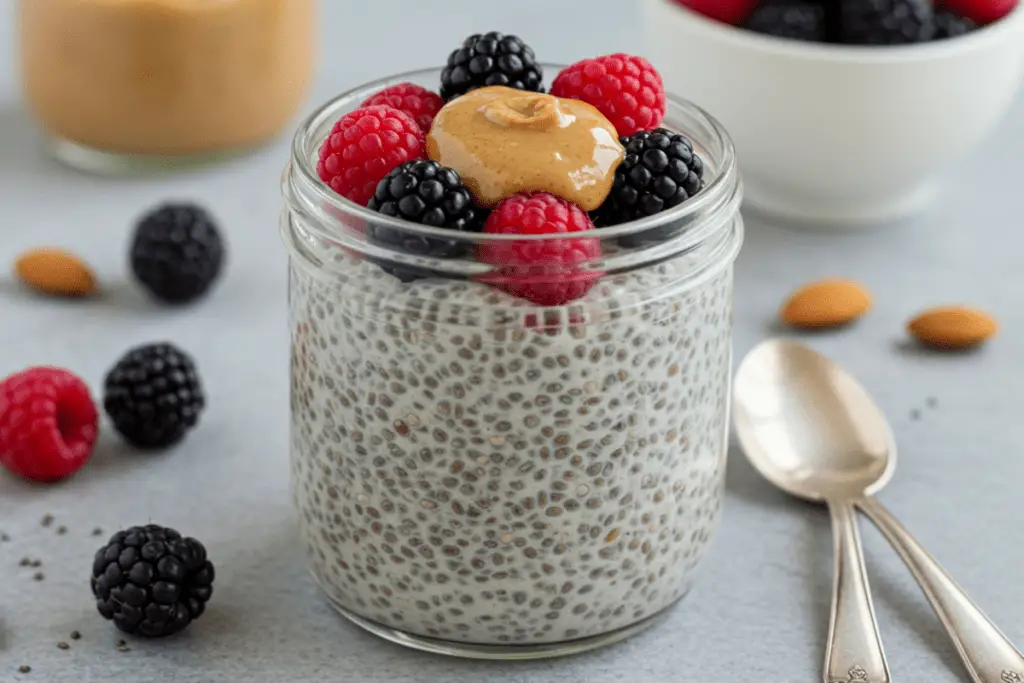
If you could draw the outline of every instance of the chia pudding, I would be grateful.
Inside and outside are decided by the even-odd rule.
[[[539,647],[608,636],[650,621],[686,594],[717,522],[723,495],[731,369],[732,264],[742,239],[739,184],[730,142],[714,120],[689,103],[669,101],[664,125],[690,134],[706,165],[702,197],[651,220],[594,230],[602,267],[569,301],[547,306],[486,280],[472,253],[487,235],[466,234],[468,257],[419,258],[393,244],[373,243],[373,231],[401,227],[351,202],[324,194],[311,168],[333,122],[394,79],[344,94],[311,117],[300,131],[284,184],[288,205],[281,226],[290,251],[292,492],[314,576],[333,604],[364,626],[418,640],[473,646]],[[437,80],[440,71],[429,70],[401,77],[426,84]],[[425,266],[416,277],[399,277],[413,260]],[[636,236],[657,233],[654,245]]]

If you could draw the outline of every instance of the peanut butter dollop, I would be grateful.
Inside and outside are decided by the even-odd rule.
[[[589,211],[599,208],[611,190],[615,171],[625,154],[615,128],[596,108],[584,102],[498,86],[492,86],[472,91],[449,102],[437,115],[427,137],[426,148],[429,158],[460,173],[464,182],[479,203],[490,208],[506,197],[523,192],[546,192],[572,202]]]

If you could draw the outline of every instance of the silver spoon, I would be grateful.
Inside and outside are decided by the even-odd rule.
[[[974,683],[1024,683],[1024,657],[900,523],[872,496],[890,480],[896,465],[895,439],[883,415],[863,388],[852,377],[827,358],[800,344],[783,340],[769,340],[752,350],[739,366],[734,387],[734,421],[740,443],[753,466],[775,485],[800,498],[828,503],[834,521],[836,570],[829,640],[826,652],[825,683],[881,683],[889,681],[889,673],[877,630],[853,509],[856,505],[873,521],[910,569],[954,643]]]

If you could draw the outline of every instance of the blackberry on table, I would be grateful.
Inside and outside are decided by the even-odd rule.
[[[527,91],[543,92],[543,72],[535,57],[534,51],[517,36],[498,32],[490,32],[485,34],[475,34],[466,38],[461,47],[452,52],[442,73],[440,95],[446,102],[477,88],[489,86],[505,86]]]
[[[149,449],[166,448],[181,440],[189,430],[195,426],[205,405],[204,394],[195,364],[188,354],[168,342],[138,346],[128,351],[107,374],[104,387],[104,408],[119,433],[130,443],[139,448]]]
[[[486,211],[475,206],[471,194],[456,171],[429,160],[414,160],[397,167],[381,180],[367,207],[381,214],[428,226],[443,228],[462,233],[481,231]],[[469,246],[464,240],[427,237],[383,225],[370,223],[366,232],[369,241],[412,255],[436,258],[456,258],[466,254]],[[386,271],[407,282],[427,275],[418,269],[404,265],[380,264]]]
[[[840,36],[842,43],[864,45],[892,45],[917,43],[930,40],[935,30],[933,6],[931,0],[839,0]]]
[[[746,22],[745,28],[752,31],[782,38],[819,42],[825,41],[827,37],[826,12],[823,4],[806,0],[769,0],[760,4]]]
[[[612,189],[604,204],[595,213],[595,223],[600,227],[607,227],[652,216],[687,201],[703,188],[704,161],[694,151],[691,141],[684,136],[662,128],[652,131],[645,131],[619,139],[625,149],[625,156],[616,171]],[[674,232],[673,226],[666,226],[640,234],[621,238],[620,243],[624,246],[635,246],[640,243],[671,238]]]
[[[130,265],[135,277],[155,298],[166,303],[179,304],[190,302],[204,295],[219,277],[224,262],[225,246],[216,222],[206,210],[194,204],[164,204],[144,216],[137,225],[130,250]]]
[[[152,524],[132,527],[115,533],[108,542],[95,553],[90,584],[100,614],[125,633],[148,637],[165,637],[181,631],[202,615],[212,594],[215,571],[204,546],[194,538],[184,537],[174,529]]]
[[[960,16],[947,10],[936,10],[933,22],[934,26],[933,40],[937,40],[951,38],[961,36],[971,32],[976,28],[976,24],[969,19]]]

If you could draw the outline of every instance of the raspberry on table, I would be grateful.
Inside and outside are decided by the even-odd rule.
[[[688,8],[709,18],[733,25],[739,25],[750,16],[758,0],[674,0],[678,4]]]
[[[956,15],[968,19],[975,24],[983,26],[999,20],[1011,13],[1018,6],[1019,0],[942,0],[935,5],[943,8]]]
[[[601,257],[600,239],[583,238],[488,242],[478,246],[478,260],[497,267],[495,271],[480,278],[484,282],[540,306],[558,306],[583,297],[599,279],[600,273],[582,270],[586,263]],[[551,236],[587,232],[595,228],[589,216],[575,204],[546,193],[512,195],[502,201],[491,213],[484,226],[484,233],[496,235]]]
[[[404,164],[391,171],[378,185],[374,196],[369,200],[368,208],[381,214],[428,226],[444,228],[457,232],[480,232],[486,210],[475,207],[471,194],[456,171],[431,160],[416,160]],[[368,240],[413,255],[438,258],[456,258],[468,252],[467,243],[461,240],[424,237],[379,224],[367,225],[366,233]],[[407,282],[429,275],[410,265],[380,264],[384,270]]]
[[[619,140],[625,148],[625,157],[616,172],[612,189],[604,204],[595,213],[595,220],[600,227],[607,227],[648,217],[683,203],[701,191],[703,187],[704,162],[695,152],[691,141],[684,136],[661,127],[651,132],[642,132]],[[620,238],[622,246],[636,246],[644,242],[669,239],[676,231],[672,226],[664,226],[641,234]]]
[[[157,299],[166,303],[177,304],[191,302],[206,294],[220,276],[225,256],[224,242],[215,220],[205,208],[192,204],[176,204],[169,203],[160,206],[143,216],[136,226],[130,250],[130,266],[137,280]]]
[[[447,102],[474,89],[490,86],[504,86],[526,91],[543,92],[543,70],[536,60],[534,51],[517,36],[494,31],[483,34],[474,34],[466,38],[460,47],[451,52],[441,75],[441,98]]]
[[[430,130],[434,117],[444,104],[444,100],[437,94],[421,86],[411,83],[400,83],[384,89],[370,96],[362,103],[361,107],[380,105],[387,105],[404,112],[413,118],[424,134]]]
[[[567,67],[556,76],[551,88],[551,94],[560,97],[582,100],[597,108],[615,127],[620,136],[628,136],[640,131],[657,128],[663,121],[666,111],[666,94],[661,75],[645,58],[619,53],[580,61]]]
[[[744,24],[745,28],[752,31],[781,38],[818,42],[826,41],[827,35],[826,12],[823,4],[809,0],[764,0],[757,8]]]
[[[424,158],[424,132],[409,114],[387,105],[375,105],[357,109],[342,116],[335,124],[320,149],[317,170],[318,176],[338,194],[364,207],[373,195],[380,180],[396,167],[411,160]]]
[[[98,611],[105,619],[112,620],[116,628],[128,634],[153,638],[168,636],[181,631],[204,613],[206,605],[212,595],[215,570],[202,543],[191,537],[184,537],[173,529],[150,524],[130,528],[115,533],[106,544],[95,552],[90,583]]]
[[[48,366],[36,366],[11,375],[0,382],[0,463],[15,475],[38,482],[53,482],[69,476],[83,467],[91,457],[98,434],[98,411],[83,380],[66,369]]]
[[[861,45],[893,45],[918,43],[930,40],[934,32],[934,10],[931,0],[839,0],[840,39],[842,43]]]
[[[205,406],[205,397],[195,364],[188,354],[169,343],[158,343],[135,347],[124,354],[106,376],[103,401],[104,408],[119,433],[131,444],[139,448],[150,449],[166,448],[178,442],[196,425]]]

